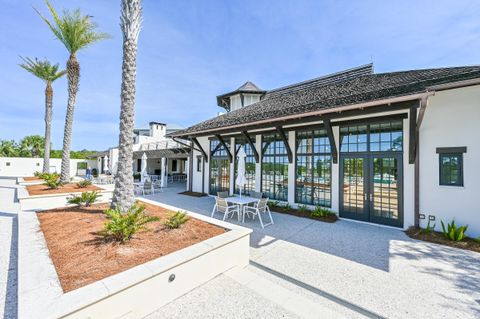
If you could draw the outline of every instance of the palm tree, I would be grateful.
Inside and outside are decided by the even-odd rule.
[[[63,144],[61,170],[61,182],[69,182],[70,178],[70,149],[75,105],[77,93],[79,89],[80,71],[80,65],[76,57],[76,53],[94,43],[109,37],[106,33],[96,32],[97,26],[91,19],[91,16],[82,14],[78,8],[72,12],[64,10],[63,16],[59,16],[48,0],[46,0],[46,4],[52,16],[53,22],[44,17],[37,9],[36,11],[49,27],[55,36],[65,47],[69,53],[69,58],[66,66],[68,82],[68,99],[65,123]]]
[[[46,59],[42,61],[37,59],[33,60],[29,58],[22,58],[24,62],[20,66],[46,83],[45,96],[45,134],[43,170],[44,173],[49,173],[50,147],[51,149],[51,127],[53,108],[53,94],[52,83],[67,72],[64,70],[59,71],[59,65],[57,64],[53,65]]]
[[[121,7],[121,28],[123,35],[123,51],[122,72],[121,103],[119,143],[119,154],[117,174],[115,181],[115,188],[113,196],[112,206],[118,207],[122,212],[126,212],[134,203],[133,177],[133,138],[136,84],[136,59],[138,38],[142,22],[142,9],[140,0],[122,0]]]
[[[14,140],[0,140],[0,157],[15,157],[19,156],[19,152],[18,147]]]
[[[45,140],[42,136],[38,135],[31,135],[23,138],[20,142],[20,149],[22,154],[23,152],[23,155],[29,155],[32,157],[36,158],[40,156],[41,155],[41,151],[45,148]]]

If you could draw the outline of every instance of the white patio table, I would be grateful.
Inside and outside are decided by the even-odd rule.
[[[240,215],[241,213],[243,216],[243,206],[252,203],[258,202],[259,199],[257,198],[245,196],[239,197],[235,196],[231,196],[224,199],[229,203],[231,203],[236,204],[240,206],[240,214],[239,213],[238,216],[239,221],[243,219],[240,219]]]

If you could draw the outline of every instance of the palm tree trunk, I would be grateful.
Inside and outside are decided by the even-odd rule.
[[[61,181],[66,183],[70,181],[70,150],[74,112],[76,100],[76,96],[79,88],[80,68],[79,62],[77,60],[74,54],[71,54],[67,62],[68,93],[68,99],[66,116],[65,121],[63,145],[62,155],[61,170]]]
[[[48,82],[45,92],[45,139],[44,152],[43,173],[49,173],[49,169],[50,165],[49,162],[50,158],[51,138],[51,128],[52,114],[53,102],[52,104],[53,96],[53,90],[50,82]]]
[[[121,26],[123,33],[123,51],[122,74],[121,103],[118,166],[112,203],[112,207],[118,207],[122,212],[126,212],[134,203],[133,174],[133,137],[135,104],[136,82],[136,62],[138,35],[141,23],[141,9],[140,0],[122,0],[121,22]]]

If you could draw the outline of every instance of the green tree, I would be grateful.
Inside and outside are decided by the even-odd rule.
[[[57,64],[53,65],[46,59],[42,61],[37,59],[33,60],[29,58],[22,58],[24,63],[20,64],[21,67],[38,78],[44,81],[46,85],[45,94],[45,114],[44,119],[45,123],[44,150],[43,173],[49,173],[50,163],[49,165],[51,144],[51,126],[53,110],[53,92],[52,83],[65,74],[65,70],[59,70],[59,65]]]
[[[42,155],[42,153],[45,147],[45,140],[42,136],[38,135],[31,135],[23,138],[20,142],[20,151],[21,155],[27,157],[31,157],[29,156],[36,158]]]
[[[80,65],[76,56],[77,52],[96,42],[109,37],[107,33],[97,32],[97,26],[92,20],[90,15],[83,15],[78,8],[72,12],[65,10],[62,16],[59,15],[48,0],[46,0],[47,7],[52,16],[52,22],[48,19],[37,10],[37,12],[51,30],[56,38],[64,45],[68,52],[69,56],[66,67],[68,82],[68,99],[63,142],[61,172],[61,182],[68,182],[70,179],[70,150],[74,112],[77,94],[79,89],[80,73]]]
[[[112,203],[112,207],[115,207],[123,213],[127,212],[134,203],[133,174],[133,137],[135,105],[136,79],[136,62],[138,38],[142,22],[142,9],[140,0],[122,0],[121,5],[121,28],[123,35],[123,50],[122,73],[121,102],[119,144],[119,157],[117,175],[115,181],[115,186]]]
[[[18,157],[19,155],[19,151],[18,146],[15,142],[14,140],[0,140],[0,157]]]

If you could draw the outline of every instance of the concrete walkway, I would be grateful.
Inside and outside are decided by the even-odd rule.
[[[18,232],[17,214],[20,208],[18,203],[15,203],[16,185],[15,181],[10,179],[0,179],[0,318],[9,319],[17,318],[17,254]]]
[[[258,221],[248,221],[243,225],[254,230],[251,239],[251,265],[239,272],[223,275],[160,309],[147,318],[195,318],[200,314],[206,318],[302,317],[391,318],[480,318],[480,254],[414,240],[409,238],[400,230],[342,220],[334,224],[330,224],[274,213],[275,224],[262,230]],[[196,198],[177,194],[181,189],[171,188],[148,198],[175,206],[209,215],[214,203],[211,197]],[[238,291],[236,301],[232,301],[231,289]],[[276,315],[264,316],[264,307]],[[250,300],[247,305],[241,300]],[[239,223],[234,218],[230,222]]]

